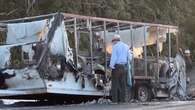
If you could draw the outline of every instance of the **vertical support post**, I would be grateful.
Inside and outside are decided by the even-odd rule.
[[[24,59],[24,53],[25,52],[21,51],[21,57],[23,64],[25,60]],[[23,47],[22,45],[21,48]]]
[[[171,41],[170,28],[168,28],[168,53],[169,61],[170,63],[170,59],[172,55],[171,52]]]
[[[91,73],[93,73],[93,39],[92,26],[92,22],[89,18],[89,30],[90,34],[89,32],[90,42],[90,56],[91,58],[90,57],[91,61]]]
[[[75,46],[75,57],[76,55],[75,64],[77,68],[78,60],[78,46],[77,33],[77,20],[78,19],[74,18],[74,32]]]
[[[179,34],[177,29],[176,38],[176,43],[177,53],[179,50]]]
[[[147,74],[147,49],[146,45],[147,47],[146,38],[146,26],[144,24],[144,69],[145,77],[149,76]]]
[[[104,42],[105,56],[105,69],[106,81],[107,79],[107,58],[106,45],[106,21],[103,22],[104,30],[104,41],[102,42]]]
[[[120,25],[118,21],[117,23],[117,34],[119,34],[120,29]]]
[[[133,29],[132,31],[133,28],[131,24],[130,26],[130,37],[131,41],[132,55],[132,75],[134,75],[134,56],[133,51],[134,43],[133,39],[134,41],[133,36]]]
[[[157,56],[156,57],[157,65],[159,65],[159,27],[157,27],[156,40],[156,46]],[[159,66],[157,66],[157,73],[158,71],[157,76],[157,81],[159,81]]]

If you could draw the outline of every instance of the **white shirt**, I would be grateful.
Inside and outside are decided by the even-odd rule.
[[[110,63],[110,68],[115,69],[114,65],[115,66],[117,64],[127,64],[128,59],[131,60],[132,58],[132,53],[130,52],[129,47],[128,45],[120,41],[117,42],[117,43],[113,45],[112,50],[111,58]]]

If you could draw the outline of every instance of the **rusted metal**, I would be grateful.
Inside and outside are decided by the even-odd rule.
[[[91,73],[93,73],[93,35],[92,30],[91,26],[92,28],[92,23],[90,19],[88,19],[89,21],[89,30],[90,44],[90,51],[91,63],[90,61],[91,67]]]
[[[77,20],[78,19],[74,18],[74,33],[75,47],[75,57],[76,55],[75,63],[77,68],[78,58],[78,43],[77,40],[78,42],[77,35],[77,24],[76,26],[77,22]]]
[[[0,21],[0,23],[10,23],[21,22],[30,21],[31,20],[32,21],[45,18],[46,19],[56,15],[57,14],[59,13],[52,13],[50,14],[42,15],[30,17],[21,18],[9,20],[4,20]]]
[[[168,28],[168,52],[169,58],[172,56],[171,51],[171,41],[170,28]]]
[[[106,45],[106,41],[105,43],[106,37],[106,21],[103,22],[104,28],[104,41],[105,55],[105,68],[106,80],[107,78],[107,58]]]
[[[121,33],[120,32],[120,25],[118,21],[117,23],[117,34]]]
[[[66,16],[70,17],[74,17],[82,19],[90,19],[96,21],[96,20],[99,21],[113,22],[118,23],[124,23],[132,25],[140,25],[145,26],[143,25],[148,26],[154,26],[163,27],[177,29],[179,28],[177,26],[169,25],[165,25],[159,24],[149,23],[135,22],[127,21],[123,20],[119,20],[106,18],[96,17],[86,16],[73,14],[65,13],[61,13],[64,14],[65,18]]]
[[[134,46],[133,37],[132,25],[130,25],[130,33],[131,45],[130,49],[133,49],[131,50],[132,52],[132,63],[131,61],[132,65],[132,75],[134,75],[134,71],[135,73],[134,68],[134,57],[133,50]]]
[[[179,33],[177,31],[176,36],[176,47],[178,53],[179,50]]]
[[[141,79],[139,80],[144,79],[149,79],[147,80],[152,79],[156,79],[154,77],[148,76],[134,76],[132,77],[136,80],[137,79]]]
[[[148,76],[147,69],[147,42],[146,44],[147,41],[146,36],[146,32],[145,34],[146,30],[146,26],[144,24],[144,31],[143,29],[144,33],[144,72],[145,76]]]
[[[64,18],[73,18],[86,19],[84,20],[91,19],[93,21],[103,21],[110,22],[121,23],[133,25],[152,26],[164,27],[167,28],[178,29],[178,26],[168,25],[157,24],[151,23],[136,22],[121,20],[106,18],[96,17],[86,16],[73,14],[67,13],[62,13],[62,12],[60,13],[64,15]],[[52,13],[50,14],[42,15],[38,16],[28,17],[15,19],[9,20],[4,20],[0,21],[0,23],[8,23],[19,22],[23,22],[27,20],[31,20],[44,19],[42,18],[48,19],[46,18],[51,17],[57,14],[58,13]]]
[[[157,62],[157,65],[159,65],[159,47],[160,49],[159,44],[159,34],[158,30],[159,32],[159,27],[157,27],[157,31],[156,35],[157,33],[156,37],[156,41],[157,45],[156,48],[157,54],[156,58]],[[157,79],[159,79],[159,66],[157,66]]]

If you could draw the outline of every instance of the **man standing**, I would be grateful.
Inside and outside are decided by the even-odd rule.
[[[184,57],[186,65],[186,71],[189,72],[192,70],[192,64],[191,53],[189,49],[186,49],[184,52]]]
[[[120,35],[114,35],[113,39],[112,40],[113,45],[112,47],[112,51],[110,64],[110,68],[112,68],[112,86],[111,90],[112,100],[113,103],[123,103],[127,101],[126,93],[127,85],[127,68],[128,58],[130,54],[129,52],[129,48],[127,44],[126,44],[121,41],[120,40]]]

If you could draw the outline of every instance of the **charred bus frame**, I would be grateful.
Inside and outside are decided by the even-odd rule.
[[[144,53],[144,75],[138,76],[135,75],[133,76],[136,81],[144,82],[150,81],[148,82],[155,81],[159,82],[159,75],[157,75],[158,77],[153,76],[149,76],[147,68],[148,68],[147,46],[146,32],[145,34],[147,25],[148,26],[155,27],[157,28],[156,37],[156,49],[157,53],[156,58],[157,66],[159,63],[159,38],[158,40],[159,34],[159,28],[165,28],[168,32],[168,55],[169,59],[172,56],[171,45],[172,44],[171,39],[170,29],[174,29],[178,30],[178,26],[166,25],[149,23],[135,22],[118,20],[114,19],[103,18],[86,16],[72,14],[64,13],[55,13],[51,14],[32,17],[28,17],[19,19],[0,21],[0,26],[3,30],[7,23],[15,23],[24,22],[35,21],[41,19],[46,19],[52,17],[57,14],[63,15],[66,29],[72,32],[74,32],[74,46],[75,52],[74,50],[75,59],[74,59],[76,66],[77,67],[79,53],[78,36],[78,32],[82,32],[87,33],[89,34],[89,38],[90,50],[89,49],[90,57],[90,69],[92,74],[93,72],[94,67],[93,63],[94,61],[93,40],[93,36],[94,32],[99,32],[99,31],[103,32],[103,39],[106,40],[107,36],[107,31],[114,31],[119,34],[121,30],[128,30],[129,32],[129,36],[131,44],[130,47],[134,47],[134,41],[133,43],[134,38],[133,33],[133,28],[140,27],[144,27],[144,33],[143,37],[144,41]],[[105,75],[107,75],[108,65],[108,61],[107,63],[108,57],[108,53],[106,52],[104,54],[104,58],[105,64],[104,62]],[[133,74],[134,72],[135,67],[134,62],[134,61],[133,59],[132,68]],[[176,41],[177,51],[178,49],[178,38],[176,35]],[[106,50],[106,43],[104,40],[104,49]],[[159,67],[157,67],[158,72],[159,71]]]
[[[62,13],[63,14],[65,18],[72,18],[75,22],[74,23],[75,34],[77,31],[77,28],[76,30],[78,23],[75,21],[77,20],[79,19],[86,20],[86,22],[89,21],[90,25],[88,28],[89,28],[90,32],[90,38],[92,38],[92,33],[91,35],[92,28],[103,27],[102,29],[104,32],[104,38],[106,38],[106,34],[107,28],[106,28],[109,23],[114,23],[117,25],[112,27],[116,28],[118,35],[120,32],[120,24],[125,24],[126,26],[121,28],[125,28],[130,30],[129,36],[131,39],[131,41],[130,42],[133,42],[132,28],[138,26],[145,26],[143,27],[149,26],[153,26],[158,28],[156,29],[162,28],[166,28],[168,32],[168,57],[170,58],[172,56],[171,53],[171,40],[170,29],[174,29],[178,30],[178,28],[177,26],[167,25],[157,24],[149,23],[135,22],[125,21],[113,19],[102,18],[96,17],[84,16],[72,14]],[[151,79],[151,77],[148,77],[147,72],[147,52],[146,45],[147,47],[146,40],[146,34],[144,34],[144,63],[145,61],[144,74],[146,74],[142,77],[136,76],[133,77],[136,79]],[[103,22],[102,25],[95,26],[91,26],[91,24],[94,20],[94,22],[98,21],[102,21]],[[157,42],[156,40],[157,48],[156,46],[158,52],[159,39],[158,38],[159,34],[157,30]],[[176,35],[176,48],[178,52],[178,38]],[[76,50],[77,51],[78,51],[78,47],[76,42],[75,44]],[[90,49],[91,57],[93,57],[93,51],[91,50]],[[157,59],[159,58],[159,54],[157,51]],[[77,35],[75,35],[75,41],[77,41],[76,38]],[[90,44],[92,45],[92,40],[90,40]],[[133,47],[133,43],[132,43],[132,47]],[[105,56],[106,57],[107,57],[106,53]],[[78,54],[76,54],[77,57]],[[79,52],[75,52],[77,53]],[[77,58],[78,60],[78,57]]]

